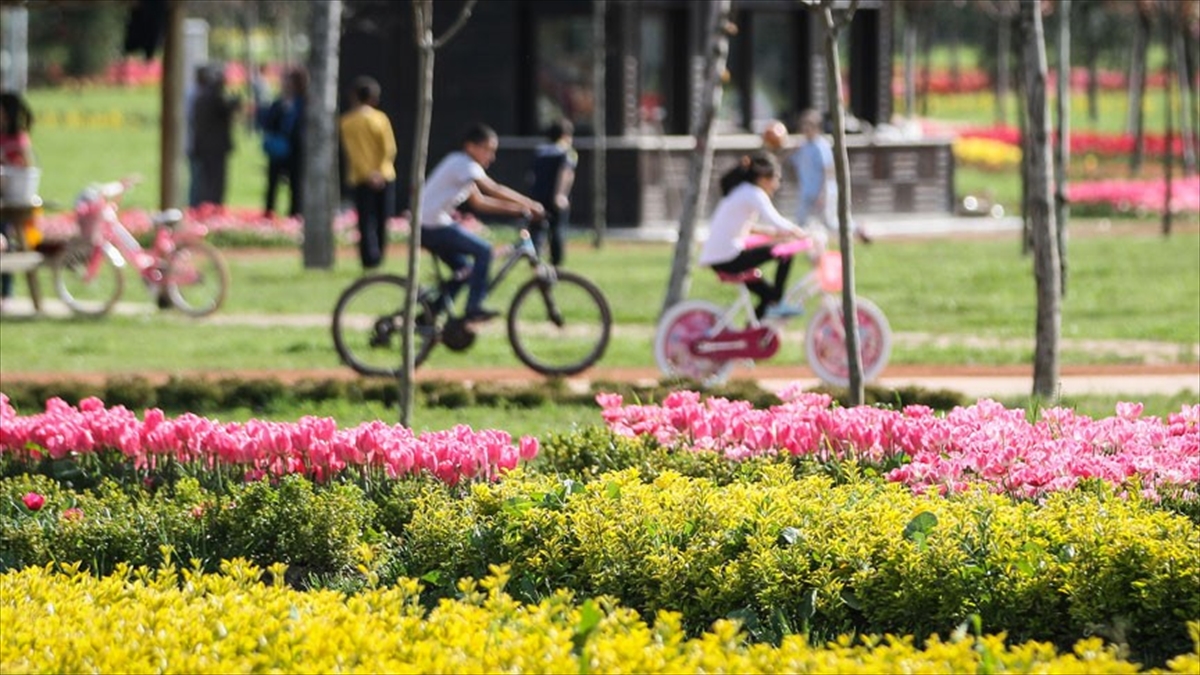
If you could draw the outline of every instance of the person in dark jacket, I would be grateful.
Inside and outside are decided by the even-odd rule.
[[[563,231],[567,226],[569,215],[569,196],[573,185],[577,163],[577,153],[573,147],[573,125],[569,120],[563,119],[550,125],[546,134],[549,142],[538,146],[535,151],[531,169],[532,181],[530,196],[541,204],[545,211],[545,220],[533,226],[532,233],[535,245],[540,249],[548,229],[550,263],[556,267],[560,266],[564,259]]]
[[[308,75],[304,68],[296,67],[285,74],[280,95],[269,107],[263,121],[263,145],[268,158],[267,186],[265,198],[265,216],[270,217],[274,216],[277,191],[281,183],[286,182],[290,193],[289,216],[299,216],[303,208],[303,173],[305,153],[304,141]]]
[[[225,88],[225,75],[218,69],[214,69],[211,74],[210,86],[198,92],[193,103],[191,118],[192,127],[189,134],[190,145],[188,155],[196,172],[194,177],[195,189],[191,206],[206,204],[224,205],[225,200],[228,158],[234,147],[232,133],[234,119],[241,103],[237,98],[227,95]]]

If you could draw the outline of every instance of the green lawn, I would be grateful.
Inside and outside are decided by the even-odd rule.
[[[228,249],[233,284],[228,305],[210,319],[196,320],[153,309],[139,285],[130,285],[125,300],[142,303],[137,312],[90,320],[67,318],[6,318],[0,324],[0,372],[100,372],[339,368],[329,333],[329,317],[339,293],[360,273],[352,250],[344,249],[334,270],[303,270],[298,252],[285,249],[266,252]],[[1035,297],[1031,258],[1021,255],[1015,234],[999,238],[885,240],[856,250],[858,292],[883,307],[896,333],[1008,339],[1018,345],[950,347],[897,347],[893,364],[1028,364],[1035,319]],[[1183,362],[1195,361],[1187,352],[1200,341],[1200,268],[1195,264],[1200,237],[1194,229],[1165,238],[1145,231],[1091,234],[1082,228],[1068,244],[1069,284],[1062,315],[1062,337],[1099,340],[1147,340],[1175,344]],[[669,245],[610,243],[598,251],[579,241],[569,251],[569,266],[594,280],[605,291],[614,309],[616,336],[603,364],[613,366],[651,366],[653,327],[666,286],[672,250]],[[441,348],[433,353],[429,366],[453,368],[517,364],[499,322],[489,325],[470,351],[457,354]],[[1133,355],[1064,344],[1063,364],[1136,361]],[[733,291],[702,269],[695,276],[690,296],[726,300]],[[496,307],[505,307],[519,280],[513,277],[494,297]],[[776,359],[801,359],[799,336],[789,341]],[[394,247],[386,269],[401,271],[405,263],[402,249]],[[49,289],[50,275],[43,273],[43,286]]]

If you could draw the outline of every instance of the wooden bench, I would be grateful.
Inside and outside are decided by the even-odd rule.
[[[5,251],[0,253],[0,273],[15,274],[24,273],[28,285],[33,306],[36,311],[41,312],[41,297],[39,280],[37,274],[37,270],[45,261],[43,254],[35,251]]]
[[[28,204],[12,204],[0,199],[0,222],[11,222],[15,226],[4,229],[10,237],[8,250],[0,251],[0,273],[9,274],[24,273],[35,311],[40,312],[42,307],[40,288],[37,271],[46,261],[46,257],[41,252],[27,250],[23,238],[23,224],[31,215],[32,210],[41,206],[41,199],[35,198],[36,202]]]

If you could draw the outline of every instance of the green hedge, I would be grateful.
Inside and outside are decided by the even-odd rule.
[[[107,573],[121,563],[157,565],[162,545],[173,547],[179,560],[198,559],[204,569],[216,569],[222,560],[243,556],[264,567],[279,561],[293,566],[289,583],[357,590],[372,582],[421,577],[426,583],[426,603],[457,596],[460,578],[484,578],[496,564],[511,568],[513,597],[534,602],[564,588],[586,597],[609,595],[646,617],[663,610],[680,612],[685,630],[696,635],[723,617],[740,619],[753,640],[777,642],[785,635],[802,632],[819,641],[846,633],[945,635],[977,616],[985,632],[1007,632],[1010,639],[1051,641],[1062,648],[1093,633],[1128,647],[1135,658],[1159,664],[1191,647],[1184,623],[1200,617],[1200,528],[1189,520],[1137,499],[1121,499],[1099,486],[1051,496],[1041,505],[978,492],[949,499],[914,495],[900,486],[857,477],[796,476],[792,466],[763,464],[747,474],[714,480],[661,470],[650,481],[636,469],[604,473],[586,481],[553,475],[513,475],[497,484],[449,488],[430,480],[394,482],[366,493],[347,483],[316,487],[299,478],[230,486],[222,493],[204,491],[190,478],[151,490],[104,481],[93,490],[71,491],[40,475],[0,480],[0,562],[9,569],[80,560],[88,570]],[[32,513],[21,502],[30,490],[46,496],[46,506]]]
[[[135,411],[156,407],[173,414],[188,412],[202,415],[235,408],[244,408],[263,413],[298,402],[346,399],[350,401],[376,401],[393,406],[398,400],[398,386],[394,381],[375,379],[307,379],[288,385],[277,378],[236,378],[173,377],[157,384],[142,376],[113,376],[100,383],[66,378],[50,382],[5,380],[3,390],[14,407],[27,413],[41,410],[48,399],[57,397],[74,406],[87,397],[98,397],[108,406],[120,405]],[[778,404],[778,396],[749,380],[735,380],[721,387],[702,389],[695,383],[665,381],[650,386],[603,381],[595,381],[587,393],[571,391],[562,380],[541,381],[528,385],[509,385],[483,382],[470,387],[454,381],[436,380],[418,383],[417,391],[425,405],[452,409],[470,406],[532,408],[548,403],[594,405],[595,392],[614,392],[644,402],[662,400],[679,386],[690,386],[711,396],[748,401],[760,408]],[[963,394],[947,390],[930,390],[912,386],[895,389],[867,386],[865,404],[898,406],[921,404],[942,412],[967,403]],[[846,391],[819,388],[843,405],[849,405]]]

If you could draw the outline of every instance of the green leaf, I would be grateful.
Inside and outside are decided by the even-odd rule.
[[[938,523],[937,517],[933,514],[926,511],[919,514],[912,519],[906,526],[903,533],[904,538],[919,544],[924,542],[928,535]]]

